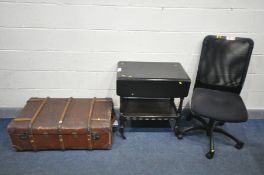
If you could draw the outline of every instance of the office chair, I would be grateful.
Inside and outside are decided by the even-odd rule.
[[[202,125],[190,127],[182,130],[182,135],[190,131],[199,130],[205,130],[209,139],[209,151],[206,155],[207,159],[212,159],[215,151],[214,146],[213,133],[215,132],[223,134],[236,142],[235,147],[240,150],[243,147],[244,143],[220,127],[222,125],[226,122],[237,123],[247,121],[248,117],[247,111],[242,99],[239,95],[243,86],[247,72],[248,67],[254,44],[253,40],[246,38],[239,38],[219,36],[208,36],[204,39],[199,63],[198,70],[191,101],[191,110],[192,118],[197,119]]]

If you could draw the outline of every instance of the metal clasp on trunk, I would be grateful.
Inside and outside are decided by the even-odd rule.
[[[75,139],[79,138],[78,137],[77,132],[75,131],[72,132],[72,137]]]
[[[45,139],[48,139],[48,132],[43,132],[42,134]]]
[[[92,140],[96,140],[100,139],[100,134],[96,132],[92,132],[91,135]]]
[[[29,137],[28,133],[23,133],[19,135],[19,139],[21,140],[25,140],[29,139]]]

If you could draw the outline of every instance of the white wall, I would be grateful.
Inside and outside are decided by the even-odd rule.
[[[249,71],[242,94],[243,99],[249,109],[264,109],[264,0],[258,0],[0,0],[0,107],[22,107],[27,99],[32,96],[43,97],[47,96],[54,97],[91,97],[95,96],[100,97],[108,96],[115,98],[115,105],[118,105],[118,99],[115,93],[115,73],[117,61],[122,60],[161,61],[176,61],[181,62],[191,77],[194,77],[197,66],[203,38],[209,34],[219,34],[231,36],[250,37],[256,42]]]

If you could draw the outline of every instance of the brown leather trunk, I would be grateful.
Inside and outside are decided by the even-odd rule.
[[[13,147],[17,150],[30,150],[69,149],[110,149],[112,144],[112,130],[113,108],[113,104],[111,98],[82,98],[30,98],[21,113],[14,119],[10,123],[7,128],[9,134],[12,142]]]

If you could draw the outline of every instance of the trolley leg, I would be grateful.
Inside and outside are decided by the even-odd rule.
[[[121,112],[119,119],[119,130],[120,134],[123,139],[127,139],[126,138],[124,135],[125,122],[125,118],[123,114]]]
[[[181,116],[182,110],[183,98],[180,98],[180,102],[179,106],[177,111],[177,109],[173,101],[173,105],[175,110],[176,115],[177,115],[175,123],[174,130],[175,134],[178,139],[182,139],[183,137],[181,133],[180,128]]]

